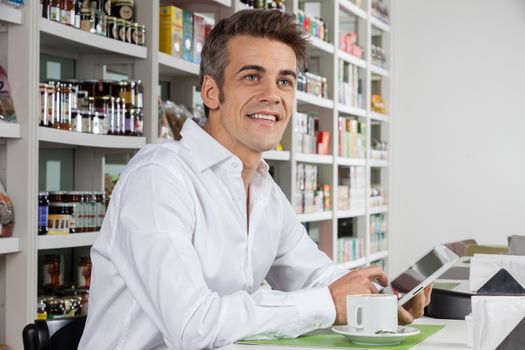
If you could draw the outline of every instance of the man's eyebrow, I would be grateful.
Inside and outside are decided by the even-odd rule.
[[[297,74],[294,70],[286,69],[284,70],[282,70],[278,73],[281,75],[290,75],[295,79],[297,79]]]
[[[237,74],[243,71],[248,70],[254,70],[261,73],[266,72],[266,70],[264,67],[256,65],[247,65],[242,67],[238,70]]]
[[[267,71],[264,67],[257,65],[246,65],[242,67],[241,67],[236,74],[238,74],[243,71],[250,70],[254,70],[260,73],[264,73]],[[295,79],[297,79],[297,73],[293,70],[289,69],[286,69],[279,71],[279,75],[289,75],[293,77]]]

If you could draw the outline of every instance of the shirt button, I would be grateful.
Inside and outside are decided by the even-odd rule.
[[[238,164],[236,162],[232,162],[231,165],[233,169],[234,167],[234,169],[238,167]]]

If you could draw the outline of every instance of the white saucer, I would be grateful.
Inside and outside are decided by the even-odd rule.
[[[398,326],[397,333],[383,334],[368,334],[347,325],[343,325],[341,326],[335,326],[331,328],[333,332],[343,335],[353,343],[363,345],[394,345],[398,344],[406,338],[412,336],[419,334],[420,330],[415,328]]]

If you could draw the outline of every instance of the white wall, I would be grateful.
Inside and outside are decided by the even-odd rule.
[[[472,237],[484,244],[505,244],[507,235],[525,233],[525,0],[393,0],[393,36],[391,160],[390,272],[395,272],[411,262],[437,242],[448,242]]]

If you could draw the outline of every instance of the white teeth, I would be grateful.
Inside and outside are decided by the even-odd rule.
[[[275,115],[257,114],[253,114],[248,116],[251,118],[256,119],[262,119],[272,121],[276,121],[276,117]]]

